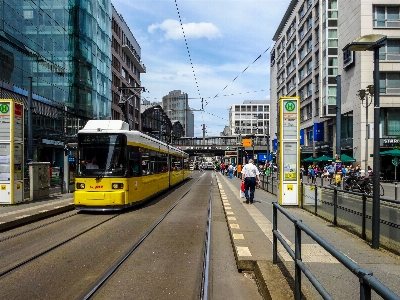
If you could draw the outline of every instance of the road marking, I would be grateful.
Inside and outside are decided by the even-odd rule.
[[[16,219],[20,219],[31,216],[29,215],[24,215],[15,217]]]
[[[236,220],[236,217],[228,217],[228,220]]]
[[[232,229],[240,229],[239,224],[229,224]]]
[[[240,246],[236,247],[237,251],[237,255],[240,256],[252,256],[250,251],[248,247],[238,247]]]
[[[242,234],[233,234],[233,239],[244,239],[244,235]]]

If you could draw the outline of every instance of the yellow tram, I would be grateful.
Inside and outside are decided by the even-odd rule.
[[[172,186],[176,185],[190,177],[189,160],[188,154],[179,149],[173,147],[138,131],[130,131],[127,123],[119,120],[90,120],[83,129],[78,132],[78,162],[75,182],[74,203],[76,208],[82,210],[120,210],[143,202],[157,194],[168,189]]]

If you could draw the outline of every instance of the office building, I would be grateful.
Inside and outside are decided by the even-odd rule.
[[[271,119],[277,119],[279,108],[279,97],[284,96],[299,96],[301,105],[300,111],[301,133],[301,155],[306,157],[312,155],[317,156],[326,152],[332,152],[332,147],[336,97],[335,98],[336,84],[338,47],[337,38],[337,1],[329,0],[325,1],[311,0],[303,1],[291,0],[287,10],[273,37],[275,44],[271,52],[271,74],[270,79],[271,93],[270,97],[271,105]],[[271,136],[275,145],[279,135],[279,122],[271,122]],[[326,71],[322,77],[322,70]]]
[[[323,1],[314,0],[302,1],[292,0],[274,36],[275,44],[271,52],[271,118],[277,118],[279,96],[300,96],[300,123],[301,157],[328,155],[333,157],[336,153],[336,137],[340,136],[341,153],[354,157],[358,163],[372,165],[372,157],[365,158],[367,148],[372,149],[373,142],[372,127],[366,123],[366,107],[369,103],[368,118],[370,125],[373,120],[373,96],[367,93],[367,98],[361,101],[359,90],[364,90],[373,83],[373,52],[341,52],[344,46],[361,36],[369,34],[383,34],[388,36],[388,44],[380,50],[380,66],[381,126],[382,138],[379,142],[382,150],[397,144],[400,104],[400,71],[400,58],[399,54],[400,44],[399,36],[400,24],[399,15],[400,1],[327,0]],[[341,130],[340,135],[336,134],[337,78],[341,78]],[[270,125],[272,138],[277,140],[279,129],[274,123]],[[365,138],[369,132],[369,139]]]
[[[172,122],[179,121],[183,127],[185,133],[185,137],[194,137],[194,113],[190,108],[188,104],[188,94],[184,93],[179,90],[173,90],[167,95],[162,97],[162,105],[163,109],[171,120]]]
[[[267,100],[246,100],[241,104],[233,104],[230,109],[229,114],[229,123],[230,135],[240,136],[240,138],[248,137],[252,137],[255,145],[267,145],[267,136],[269,136],[270,118],[270,102]]]
[[[130,124],[130,129],[142,130],[141,121],[140,104],[141,92],[141,73],[145,73],[146,69],[141,60],[141,49],[134,36],[120,13],[112,6],[112,91],[112,101],[111,105],[112,115],[112,119],[123,120]]]
[[[373,146],[375,142],[380,144],[380,152],[388,150],[400,145],[399,141],[400,133],[400,6],[400,0],[393,0],[377,1],[339,1],[339,50],[359,37],[372,34],[379,34],[387,36],[386,45],[379,49],[380,116],[379,135],[379,141],[374,141],[374,96],[368,92],[373,92],[373,82],[374,62],[373,51],[353,52],[340,53],[339,67],[341,75],[342,96],[341,121],[341,144],[342,152],[352,154],[363,167],[372,165]],[[394,179],[394,168],[391,157],[381,156],[381,169],[383,178]],[[368,87],[372,85],[372,90]]]
[[[2,16],[0,23],[0,57],[2,68],[0,75],[0,97],[24,101],[26,113],[28,108],[27,103],[30,78],[32,78],[33,122],[33,160],[56,162],[57,167],[63,164],[63,151],[64,143],[75,139],[77,131],[84,126],[89,119],[106,119],[110,117],[111,81],[110,60],[111,44],[111,4],[109,0],[96,1],[64,1],[1,1],[0,6]],[[25,112],[25,136],[28,132],[27,115]]]

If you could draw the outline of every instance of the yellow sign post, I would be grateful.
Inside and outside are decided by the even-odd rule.
[[[23,170],[24,158],[24,104],[12,99],[0,99],[0,188],[0,204],[13,204],[21,202],[24,200],[24,190],[23,186],[24,174]]]
[[[299,159],[300,137],[299,132],[300,124],[299,111],[300,101],[299,97],[280,97],[280,144],[280,162],[279,166],[280,172],[279,192],[280,202],[281,205],[299,205],[299,166],[300,162]]]

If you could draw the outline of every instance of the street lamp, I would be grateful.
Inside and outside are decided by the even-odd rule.
[[[253,157],[253,161],[255,158],[255,141],[257,141],[257,134],[256,136],[258,129],[257,125],[256,127],[253,127],[252,140],[252,145]],[[258,156],[257,158],[257,162],[256,166],[258,167]]]
[[[267,121],[267,124],[265,129],[266,139],[267,156],[267,160],[269,158],[270,152],[270,140],[269,125],[269,121]]]
[[[368,107],[371,105],[372,101],[372,97],[374,93],[374,87],[373,85],[369,85],[366,89],[360,89],[358,92],[358,96],[360,99],[362,104],[366,109],[366,120],[365,141],[365,166],[364,171],[365,169],[365,176],[367,176],[368,172],[368,142],[369,136],[368,111]],[[365,106],[363,103],[365,99]],[[370,98],[369,100],[367,99]]]
[[[360,37],[347,45],[343,49],[343,51],[374,51],[374,71],[373,75],[374,83],[374,131],[373,164],[373,205],[372,212],[373,210],[372,221],[372,248],[379,249],[380,214],[380,192],[379,179],[381,166],[380,165],[380,159],[379,155],[380,149],[380,143],[379,141],[380,137],[379,133],[380,115],[380,101],[379,97],[380,89],[379,58],[379,49],[386,44],[387,36],[378,34],[373,34]]]

